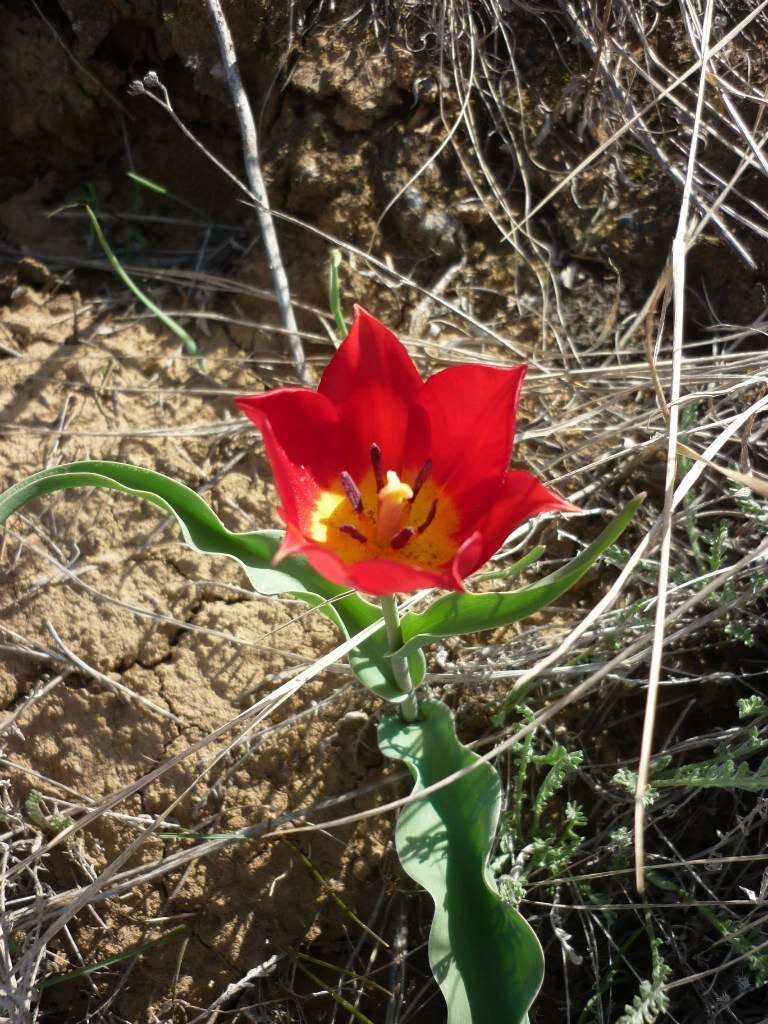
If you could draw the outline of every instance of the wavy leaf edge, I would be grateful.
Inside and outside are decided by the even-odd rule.
[[[515,908],[501,899],[488,865],[501,809],[501,785],[496,770],[484,762],[468,774],[420,800],[407,804],[400,813],[394,837],[401,864],[406,873],[429,893],[436,908],[429,939],[430,964],[448,1006],[448,1024],[523,1024],[543,981],[544,959],[541,946],[531,927]],[[453,713],[442,701],[420,701],[418,721],[404,724],[396,715],[384,719],[378,729],[379,746],[384,756],[405,762],[414,780],[412,795],[481,758],[458,740]]]

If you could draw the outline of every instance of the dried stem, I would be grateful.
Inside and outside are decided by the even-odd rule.
[[[207,0],[207,6],[215,27],[227,81],[238,118],[241,135],[247,181],[256,201],[257,212],[268,263],[284,326],[288,332],[288,343],[292,360],[298,376],[303,383],[310,383],[302,343],[299,335],[290,295],[290,290],[269,205],[268,196],[260,165],[257,130],[251,107],[242,83],[231,33],[219,0]]]
[[[669,405],[668,441],[664,508],[662,518],[662,537],[659,561],[658,594],[645,714],[635,799],[635,882],[638,893],[645,892],[645,859],[644,855],[645,799],[648,781],[661,670],[667,612],[667,600],[672,538],[672,520],[677,469],[677,445],[682,377],[686,268],[689,231],[689,216],[706,83],[709,54],[709,44],[715,0],[708,0],[703,21],[701,68],[694,125],[690,144],[688,168],[675,237],[672,248],[672,274],[674,301],[673,355],[672,380]]]

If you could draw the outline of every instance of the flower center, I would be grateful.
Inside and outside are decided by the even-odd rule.
[[[340,474],[340,481],[350,505],[358,517],[357,523],[344,522],[336,525],[340,532],[362,544],[372,540],[379,549],[399,550],[405,547],[412,538],[420,536],[434,521],[437,509],[437,499],[433,500],[423,521],[408,526],[410,517],[414,514],[414,504],[430,474],[432,461],[428,458],[418,472],[412,486],[402,480],[394,469],[384,472],[380,447],[375,443],[369,448],[376,498],[369,494],[365,502],[358,485],[345,469]]]

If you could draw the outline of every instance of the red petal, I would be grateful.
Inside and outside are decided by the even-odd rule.
[[[286,523],[305,528],[320,490],[327,488],[337,477],[343,467],[340,463],[339,425],[334,407],[327,399],[313,391],[301,388],[285,388],[251,396],[236,398],[235,403],[261,430],[267,455],[271,464]]]
[[[429,454],[433,461],[432,476],[450,494],[468,525],[488,503],[508,465],[512,450],[518,401],[526,366],[520,366],[509,369],[470,365],[446,368],[426,380],[416,406],[425,412],[430,422],[431,441]]]
[[[552,492],[532,474],[523,470],[513,470],[505,474],[500,487],[486,514],[475,525],[475,531],[470,540],[480,535],[481,541],[464,550],[468,542],[463,543],[457,556],[460,563],[457,567],[463,577],[475,571],[489,559],[501,546],[509,534],[528,518],[549,511],[571,512],[578,511],[577,507]]]
[[[345,466],[355,479],[370,469],[369,453],[371,444],[376,442],[382,450],[384,468],[400,471],[403,464],[403,453],[409,410],[423,386],[420,376],[406,350],[394,334],[361,307],[356,306],[354,320],[350,332],[324,371],[318,391],[337,407],[342,439],[345,449]]]
[[[453,560],[452,571],[455,579],[462,580],[469,575],[486,560],[483,556],[483,538],[479,532],[475,531],[462,543]]]
[[[456,576],[452,565],[443,572],[436,572],[386,559],[370,559],[352,563],[345,563],[329,548],[300,536],[297,531],[289,529],[276,557],[276,562],[288,555],[302,553],[318,573],[336,584],[376,596],[388,595],[413,591],[425,588],[438,587],[443,589],[464,590],[460,579]]]
[[[341,468],[340,455],[339,425],[335,408],[326,398],[311,390],[303,388],[283,388],[250,396],[235,398],[235,405],[263,431],[265,422],[269,422],[275,438],[289,459],[297,465],[306,467],[322,486],[336,479]]]

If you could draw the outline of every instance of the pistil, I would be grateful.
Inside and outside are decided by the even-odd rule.
[[[400,534],[410,513],[410,500],[413,494],[412,488],[400,480],[398,474],[392,470],[388,470],[386,476],[386,483],[378,491],[378,510],[376,528],[376,540],[378,545],[382,547],[388,546],[396,536]]]
[[[349,521],[338,526],[339,531],[364,545],[371,539],[381,549],[401,550],[415,537],[421,536],[436,518],[437,500],[433,500],[426,517],[419,525],[406,525],[413,512],[414,502],[431,472],[433,460],[427,459],[418,471],[412,486],[402,481],[395,470],[383,471],[381,447],[375,442],[370,446],[370,458],[377,490],[377,506],[375,517],[366,511],[360,488],[349,472],[343,469],[338,476],[353,511],[364,519],[359,524],[370,523],[375,529],[372,537]]]

